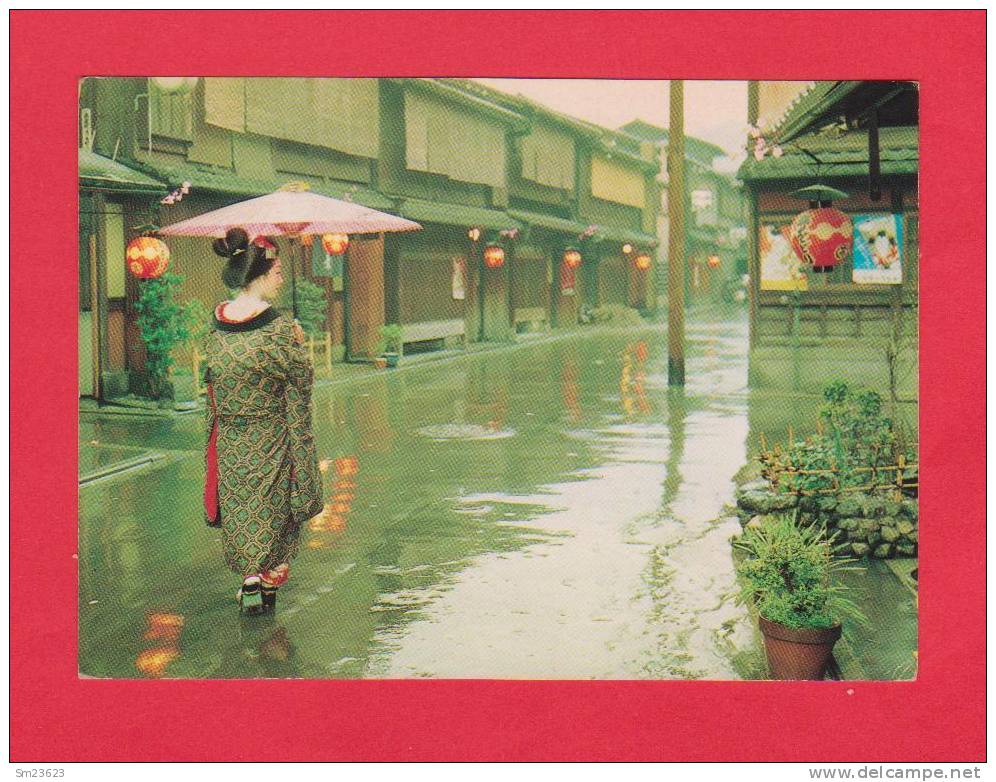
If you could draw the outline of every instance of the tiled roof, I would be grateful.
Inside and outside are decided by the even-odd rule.
[[[190,163],[171,166],[148,162],[140,165],[144,170],[176,187],[187,181],[196,189],[250,197],[263,195],[275,191],[293,177],[271,180],[251,179],[240,176],[231,170],[217,167],[195,165]],[[312,178],[308,180],[309,187],[315,193],[354,202],[375,209],[391,211],[395,202],[377,192],[352,183],[325,181],[316,181]]]
[[[759,161],[750,156],[738,171],[738,178],[747,181],[786,179],[807,179],[864,176],[868,174],[868,132],[864,129],[806,134],[784,145],[782,157],[776,158],[769,154]],[[879,132],[881,168],[883,176],[917,174],[919,159],[917,126],[881,127]]]
[[[813,83],[809,88],[797,95],[780,119],[775,122],[774,126],[765,132],[774,139],[788,139],[807,129],[808,125],[817,120],[831,107],[861,86],[862,81],[819,81]]]
[[[400,215],[415,221],[467,227],[477,226],[494,230],[521,229],[521,224],[503,211],[470,206],[417,199],[405,199],[400,208]]]
[[[141,172],[93,152],[80,148],[78,152],[78,177],[84,185],[101,189],[124,192],[167,193],[167,187],[161,182]]]

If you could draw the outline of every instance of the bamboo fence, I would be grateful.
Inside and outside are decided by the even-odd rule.
[[[759,460],[762,465],[762,476],[771,482],[773,486],[783,485],[794,476],[826,476],[831,482],[831,486],[817,489],[786,488],[784,493],[797,496],[890,490],[896,499],[900,498],[905,490],[918,489],[918,462],[906,462],[904,455],[897,456],[895,464],[849,467],[845,469],[833,464],[827,469],[801,469],[781,460],[784,454],[778,446],[769,449],[763,434],[761,434]],[[854,485],[841,486],[841,476],[844,472],[851,474],[869,474],[870,482]],[[789,443],[793,442],[791,429],[789,429]]]

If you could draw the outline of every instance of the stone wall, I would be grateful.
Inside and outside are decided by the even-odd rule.
[[[761,527],[769,516],[787,512],[797,512],[800,524],[824,524],[830,534],[837,532],[837,542],[846,544],[847,550],[854,556],[884,558],[917,556],[918,538],[918,500],[906,497],[896,501],[890,494],[850,492],[802,497],[774,492],[767,481],[760,480],[742,486],[737,492],[737,516],[745,527]]]

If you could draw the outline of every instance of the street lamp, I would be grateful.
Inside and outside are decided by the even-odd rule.
[[[322,246],[326,254],[334,256],[342,255],[346,250],[349,244],[349,239],[348,235],[341,233],[327,233],[322,235]]]
[[[582,257],[580,251],[572,247],[570,247],[564,250],[563,261],[566,266],[571,269],[576,269],[581,265]]]
[[[503,248],[499,245],[493,244],[489,244],[484,251],[484,263],[489,268],[499,268],[504,264],[505,258],[505,253]]]

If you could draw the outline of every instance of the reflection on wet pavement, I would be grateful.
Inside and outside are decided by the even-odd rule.
[[[664,330],[656,327],[579,336],[449,362],[406,366],[346,386],[316,389],[314,416],[327,504],[303,532],[303,546],[274,618],[239,619],[234,600],[237,579],[222,567],[218,535],[201,521],[203,423],[197,419],[81,422],[81,439],[164,450],[174,457],[153,468],[81,488],[80,597],[80,670],[87,675],[113,677],[263,677],[742,678],[757,664],[756,640],[747,613],[732,602],[733,567],[723,507],[733,499],[733,477],[745,461],[747,435],[746,322],[689,324],[687,389],[667,388]]]

